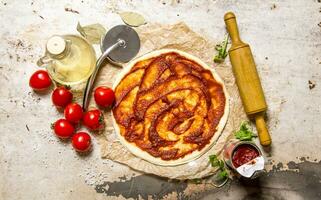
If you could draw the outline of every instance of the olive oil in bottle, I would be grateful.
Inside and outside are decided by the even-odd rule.
[[[45,56],[39,59],[38,64],[40,66],[45,66],[53,80],[60,84],[65,85],[70,85],[70,86],[84,82],[90,77],[93,72],[96,63],[96,59],[95,52],[93,48],[83,37],[75,35],[64,35],[60,36],[52,36],[47,42],[46,47],[46,51]]]

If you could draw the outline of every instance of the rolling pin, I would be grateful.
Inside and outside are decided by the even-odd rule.
[[[268,131],[264,118],[265,112],[267,110],[267,106],[264,95],[262,87],[260,81],[256,68],[252,53],[249,45],[241,41],[239,34],[235,15],[231,12],[225,13],[224,19],[228,32],[231,38],[232,44],[229,50],[229,55],[232,66],[233,71],[239,91],[243,104],[246,113],[250,118],[255,119],[256,126],[258,133],[259,138],[261,145],[265,146],[269,146],[271,143],[271,138]]]

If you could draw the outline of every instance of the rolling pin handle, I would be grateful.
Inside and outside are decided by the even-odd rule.
[[[224,15],[224,19],[227,29],[228,32],[231,38],[233,44],[243,43],[240,38],[235,14],[233,12],[229,12]]]
[[[255,120],[257,129],[260,142],[262,146],[268,146],[272,143],[271,138],[267,129],[263,114],[264,113],[260,113],[255,116]]]

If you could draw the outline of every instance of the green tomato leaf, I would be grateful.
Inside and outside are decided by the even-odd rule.
[[[50,128],[53,129],[54,129],[55,123],[51,123]]]
[[[227,56],[228,55],[227,52],[228,36],[229,35],[226,35],[224,40],[221,44],[217,44],[215,47],[215,49],[219,52],[217,53],[219,54],[215,55],[214,59],[213,59],[215,63],[222,63]]]
[[[104,123],[104,116],[102,112],[101,115],[99,117],[99,123],[102,124]]]
[[[225,60],[219,55],[216,55],[214,58],[214,62],[217,63],[221,63]]]
[[[220,52],[222,49],[222,45],[221,44],[217,44],[215,47],[216,50]]]

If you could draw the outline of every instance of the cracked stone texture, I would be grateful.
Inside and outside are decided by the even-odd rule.
[[[317,0],[298,0],[262,1],[232,0],[194,1],[190,0],[136,1],[123,0],[95,1],[17,1],[0,0],[0,56],[0,171],[0,199],[10,200],[23,199],[120,199],[128,198],[205,199],[321,199],[320,173],[321,147],[321,111],[320,99],[321,65],[321,3]],[[94,149],[89,156],[80,156],[75,153],[68,142],[62,142],[53,135],[50,129],[50,123],[63,116],[51,105],[50,92],[36,95],[28,86],[28,80],[33,71],[37,69],[35,62],[43,53],[46,39],[54,34],[76,33],[76,26],[78,21],[83,24],[100,23],[107,28],[122,23],[117,12],[130,10],[142,13],[148,22],[171,23],[183,21],[196,31],[210,38],[221,40],[225,33],[223,14],[228,11],[234,11],[237,17],[241,35],[244,41],[248,42],[251,46],[266,95],[270,111],[280,113],[268,122],[273,140],[272,149],[267,154],[267,168],[272,169],[269,174],[254,182],[233,181],[225,187],[218,190],[205,184],[196,185],[191,183],[170,181],[132,171],[128,167],[106,160],[101,159],[98,145],[94,139]],[[71,9],[75,12],[65,11]],[[301,188],[309,190],[304,192]]]

